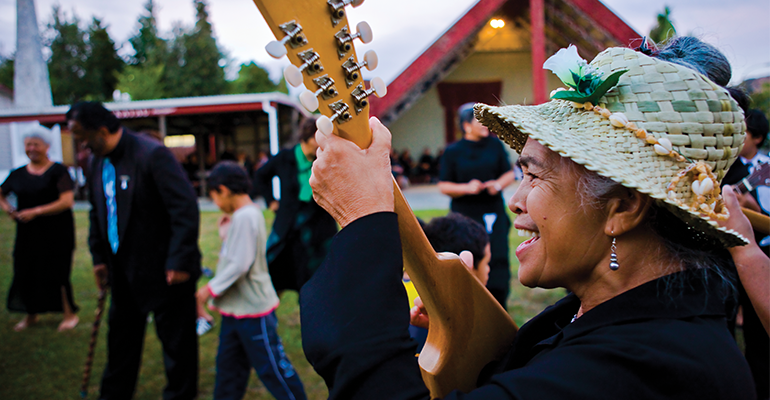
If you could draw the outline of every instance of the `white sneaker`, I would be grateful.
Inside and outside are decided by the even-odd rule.
[[[201,336],[211,330],[214,324],[214,321],[209,321],[203,317],[198,317],[196,321],[196,326],[197,336]]]

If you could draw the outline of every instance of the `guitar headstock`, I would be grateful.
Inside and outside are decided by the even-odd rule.
[[[359,22],[354,33],[349,26],[345,7],[349,5],[356,7],[362,4],[364,0],[253,0],[278,40],[266,45],[267,52],[275,58],[288,57],[292,64],[283,72],[287,83],[295,87],[303,85],[308,89],[300,95],[301,104],[311,112],[318,110],[324,115],[318,121],[318,129],[328,134],[334,132],[339,136],[352,141],[362,148],[367,148],[372,140],[369,125],[369,96],[373,94],[379,97],[385,95],[387,90],[381,78],[372,79],[370,88],[366,88],[361,72],[362,67],[373,71],[377,64],[377,55],[372,51],[368,51],[360,62],[355,51],[354,42],[357,38],[368,44],[372,39],[372,30],[366,22]]]

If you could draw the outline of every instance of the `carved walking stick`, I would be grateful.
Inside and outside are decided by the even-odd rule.
[[[88,388],[93,362],[93,358],[101,320],[104,309],[105,300],[107,295],[108,288],[105,284],[99,293],[95,319],[93,323],[89,344],[89,348],[84,370],[80,393],[82,399],[87,398]]]

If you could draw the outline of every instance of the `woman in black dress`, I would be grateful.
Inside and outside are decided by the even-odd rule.
[[[59,332],[72,329],[78,324],[77,307],[73,300],[70,278],[75,242],[74,223],[72,209],[74,200],[73,183],[65,166],[50,160],[47,154],[50,144],[48,132],[42,128],[37,128],[26,134],[24,139],[25,151],[30,163],[11,172],[0,188],[0,207],[17,222],[16,238],[14,250],[14,275],[8,298],[7,307],[9,311],[27,313],[26,317],[13,328],[20,332],[37,321],[37,314],[45,312],[64,312],[64,318],[58,328]],[[13,192],[18,200],[18,209],[11,206],[5,197]]]
[[[463,131],[463,139],[449,145],[441,159],[440,163],[438,187],[442,193],[452,198],[450,210],[474,219],[485,227],[490,237],[492,257],[487,288],[505,309],[509,292],[511,275],[510,270],[508,239],[511,223],[506,211],[502,191],[514,181],[514,175],[508,155],[499,139],[489,135],[489,130],[473,117],[473,103],[467,103],[458,108],[459,124]]]

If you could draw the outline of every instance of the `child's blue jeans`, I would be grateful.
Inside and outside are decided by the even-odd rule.
[[[277,332],[277,319],[274,312],[258,318],[237,318],[222,316],[219,347],[216,362],[217,369],[214,396],[214,400],[241,400],[245,393],[252,366],[255,370],[258,376],[265,386],[277,400],[306,400],[306,395],[303,386],[296,372],[284,353],[283,346]]]

